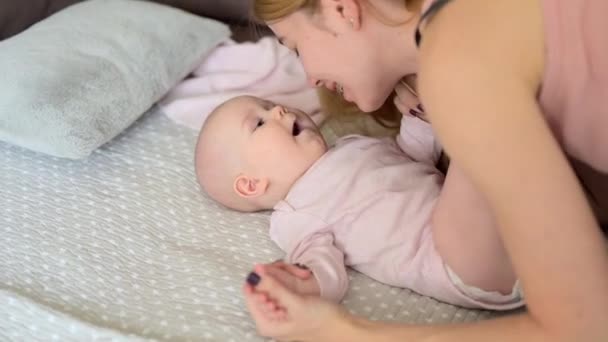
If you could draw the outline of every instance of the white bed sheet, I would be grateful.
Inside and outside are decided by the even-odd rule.
[[[246,312],[240,292],[241,285],[254,262],[269,262],[283,255],[267,236],[268,214],[240,214],[225,210],[208,199],[200,192],[193,175],[192,154],[196,133],[172,123],[155,107],[126,132],[85,160],[75,161],[48,157],[0,142],[0,341],[138,341],[142,339],[180,341],[260,341]],[[350,272],[352,283],[344,304],[354,313],[374,319],[419,323],[473,321],[490,316],[488,312],[467,310],[440,303],[405,290],[383,285],[355,272]]]

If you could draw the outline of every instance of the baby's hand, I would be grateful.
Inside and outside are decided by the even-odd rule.
[[[305,295],[313,295],[317,296],[320,295],[320,290],[316,278],[312,276],[312,272],[303,266],[298,265],[288,264],[282,261],[277,261],[271,264],[261,265],[257,267],[262,267],[266,274],[270,275],[285,286],[285,287],[298,294]]]

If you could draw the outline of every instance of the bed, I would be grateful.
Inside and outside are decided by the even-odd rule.
[[[0,228],[0,341],[58,340],[63,341],[136,341],[140,339],[183,341],[258,341],[252,321],[248,318],[240,291],[244,278],[255,262],[270,262],[283,255],[267,236],[268,214],[238,214],[220,207],[201,193],[194,179],[192,160],[195,133],[170,121],[155,107],[124,133],[85,160],[73,161],[45,156],[0,142]],[[351,287],[343,303],[351,312],[375,319],[417,323],[434,323],[472,321],[488,317],[488,312],[465,310],[422,297],[408,290],[385,286],[355,272],[349,272],[352,279]]]

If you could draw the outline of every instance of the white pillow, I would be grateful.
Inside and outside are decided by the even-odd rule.
[[[211,49],[231,35],[227,26],[219,22],[199,17],[174,8],[145,1],[125,0],[90,0],[73,5],[40,22],[20,34],[0,43],[0,140],[59,157],[82,158],[123,131],[193,69]]]

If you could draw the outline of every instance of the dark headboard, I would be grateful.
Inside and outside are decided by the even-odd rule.
[[[87,0],[0,0],[0,40],[10,37],[26,29],[35,23],[68,6],[78,2]],[[250,0],[149,0],[179,8],[203,16],[218,19],[234,25],[242,25],[248,31]]]

